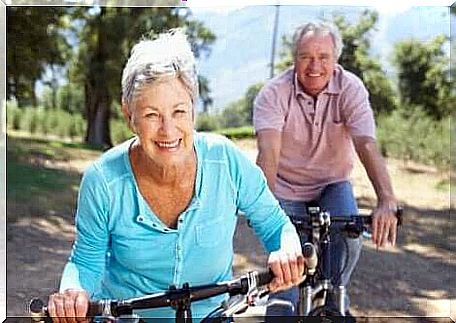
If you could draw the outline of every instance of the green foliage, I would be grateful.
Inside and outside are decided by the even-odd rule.
[[[243,99],[232,103],[221,112],[220,116],[221,128],[234,128],[243,126],[248,125],[248,121],[249,115],[245,108],[245,104],[243,104]]]
[[[72,114],[65,111],[59,110],[46,109],[41,107],[37,108],[18,108],[12,103],[7,103],[7,129],[24,131],[31,134],[50,135],[59,136],[57,137],[74,139],[83,137],[85,130],[85,121],[80,114]]]
[[[381,150],[384,155],[404,160],[409,160],[439,167],[447,167],[450,163],[450,124],[449,119],[443,119],[439,121],[434,120],[425,113],[422,108],[415,106],[408,106],[396,111],[388,116],[381,116],[378,120],[377,135]]]
[[[428,42],[423,42],[413,39],[405,40],[395,44],[393,61],[398,70],[398,74],[401,103],[404,105],[420,105],[429,116],[436,119],[441,119],[449,116],[456,97],[450,80],[449,59],[443,50],[443,46],[448,40],[444,35],[440,35]]]
[[[204,113],[199,113],[196,118],[196,129],[199,131],[212,131],[216,130],[220,128],[220,119],[218,115],[215,115],[203,112]]]
[[[134,135],[130,129],[129,128],[124,119],[111,119],[110,124],[111,134],[112,140],[114,145],[118,144],[130,138]]]
[[[37,102],[34,90],[35,83],[42,75],[45,70],[46,66],[52,65],[53,66],[64,65],[69,50],[69,46],[61,32],[62,24],[61,19],[65,12],[65,7],[46,7],[46,9],[35,7],[26,6],[26,7],[9,6],[7,9],[7,38],[8,42],[7,51],[7,99],[15,98],[18,102],[19,106],[31,105],[36,106]]]
[[[252,125],[253,107],[253,103],[259,91],[260,91],[264,84],[265,83],[261,82],[253,85],[248,88],[246,92],[242,98],[228,105],[221,113],[219,117],[220,121],[219,122],[222,128],[233,128]]]
[[[7,125],[8,128],[14,130],[18,130],[20,129],[21,115],[21,111],[17,106],[16,102],[14,101],[8,101],[7,104],[7,111],[8,111],[6,115]]]
[[[255,134],[254,130],[252,126],[243,126],[245,127],[231,128],[226,128],[216,131],[217,133],[225,136],[230,139],[232,139],[254,138]]]
[[[188,36],[196,57],[208,52],[210,46],[215,39],[215,35],[210,32],[202,23],[192,19],[191,11],[183,8],[163,7],[100,7],[98,11],[88,8],[78,8],[73,15],[84,22],[83,27],[78,34],[81,43],[73,71],[74,77],[86,91],[87,98],[85,115],[88,121],[88,132],[86,137],[89,142],[100,145],[110,145],[111,141],[107,127],[110,113],[109,108],[113,100],[117,99],[120,92],[120,85],[121,73],[133,45],[146,35],[151,38],[171,28],[186,27]],[[201,96],[205,104],[210,104],[209,88],[204,79],[200,79],[201,86]],[[121,138],[123,131],[116,132]],[[101,127],[102,131],[93,131]],[[95,134],[102,133],[101,138]]]

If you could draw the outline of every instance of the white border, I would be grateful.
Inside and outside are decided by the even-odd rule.
[[[0,111],[0,173],[2,186],[0,188],[0,216],[4,216],[0,221],[0,321],[6,320],[6,110],[6,6],[16,5],[19,6],[45,6],[54,5],[91,6],[95,4],[102,5],[111,5],[117,1],[100,0],[0,0]],[[259,5],[310,5],[317,6],[332,5],[355,6],[371,6],[377,9],[384,9],[393,11],[398,8],[399,3],[384,3],[378,4],[383,1],[367,0],[321,0],[316,3],[315,0],[224,0],[215,2],[211,0],[128,0],[128,6],[152,6],[156,5],[165,6],[167,5],[172,6],[178,5],[197,8],[202,7],[227,8],[225,9],[240,7]],[[401,0],[400,7],[404,8],[424,6],[442,6],[449,7],[455,2],[451,0]],[[451,156],[454,157],[454,151]],[[126,1],[120,1],[126,3]]]
[[[2,1],[0,4],[0,82],[0,173],[1,178],[0,183],[2,183],[0,190],[0,214],[1,218],[0,223],[0,320],[3,321],[6,319],[6,6]]]

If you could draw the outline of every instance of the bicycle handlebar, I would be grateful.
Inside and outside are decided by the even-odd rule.
[[[315,214],[320,215],[324,214],[328,216],[330,225],[333,224],[341,224],[343,231],[359,233],[366,230],[366,227],[372,225],[372,215],[368,215],[366,216],[362,215],[334,216],[324,211],[319,211]],[[320,227],[324,225],[318,222],[315,224],[311,215],[307,218],[301,219],[292,218],[291,221],[298,229],[311,231],[315,226]],[[402,221],[403,209],[400,207],[398,207],[395,212],[397,219],[397,225],[400,226],[402,225]]]
[[[135,298],[120,300],[106,300],[90,301],[88,310],[87,317],[104,316],[112,316],[116,317],[127,314],[131,314],[133,310],[142,309],[147,309],[170,306],[175,307],[181,302],[187,301],[192,302],[205,299],[227,293],[231,296],[247,294],[251,288],[261,287],[270,283],[274,276],[270,270],[261,272],[253,271],[234,280],[212,284],[190,287],[187,282],[182,288],[178,289],[171,287],[168,291]],[[50,317],[47,307],[41,299],[34,298],[31,302],[29,306],[31,316],[34,321],[39,321]]]

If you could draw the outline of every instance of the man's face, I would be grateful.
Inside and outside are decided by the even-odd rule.
[[[330,34],[325,34],[321,35],[310,32],[302,37],[298,46],[295,61],[295,67],[298,79],[305,93],[315,97],[327,86],[335,68],[336,60],[334,50],[334,44]]]

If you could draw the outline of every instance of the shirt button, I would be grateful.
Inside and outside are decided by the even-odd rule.
[[[137,220],[137,221],[142,222],[144,221],[144,216],[142,215],[138,215]]]

